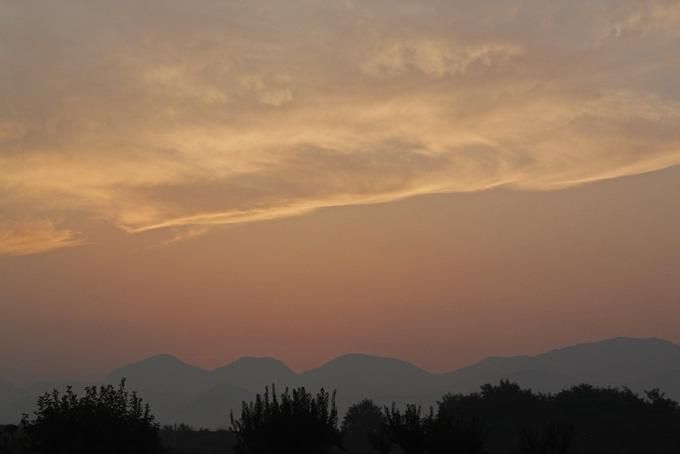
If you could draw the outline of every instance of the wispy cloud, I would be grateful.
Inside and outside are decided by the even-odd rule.
[[[82,244],[82,240],[77,232],[66,229],[61,229],[50,221],[30,221],[32,222],[20,223],[9,226],[4,226],[0,225],[0,255],[18,256],[35,254],[78,245]]]
[[[317,0],[228,2],[211,0],[147,2],[142,10],[133,1],[107,2],[68,0],[57,5],[17,2],[1,5],[0,26],[2,33],[0,88],[0,214],[4,220],[55,218],[73,213],[110,222],[131,233],[170,227],[170,241],[205,232],[209,226],[299,215],[321,207],[382,202],[420,194],[479,190],[502,185],[540,191],[655,170],[680,163],[680,90],[675,82],[680,66],[677,2],[630,0],[474,2],[470,0],[411,2],[333,2]],[[33,253],[55,248],[38,244],[75,245],[73,232],[44,227],[35,232]],[[31,234],[3,233],[4,243],[29,244]],[[4,246],[0,252],[6,254],[21,246]]]

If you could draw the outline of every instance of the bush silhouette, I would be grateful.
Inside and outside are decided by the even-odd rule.
[[[258,394],[254,402],[243,404],[240,417],[236,419],[232,413],[231,424],[236,436],[235,451],[240,454],[323,454],[335,447],[341,446],[341,436],[337,426],[338,418],[335,402],[335,392],[331,395],[323,389],[314,397],[302,387],[291,390],[287,389],[279,396],[273,386],[271,396],[268,387],[263,395]]]
[[[158,427],[150,410],[135,393],[127,393],[124,379],[117,388],[110,385],[98,387],[86,387],[84,396],[80,397],[69,386],[63,395],[56,390],[40,396],[32,419],[26,414],[20,424],[27,437],[29,450],[38,454],[112,454],[116,453],[143,454],[151,454],[163,452],[158,435]]]

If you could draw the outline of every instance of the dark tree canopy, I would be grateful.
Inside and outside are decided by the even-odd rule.
[[[420,454],[425,452],[426,442],[421,415],[422,411],[421,407],[413,404],[407,405],[406,409],[402,411],[393,404],[391,408],[384,408],[385,420],[385,425],[384,432],[390,443],[381,442],[379,446],[383,449],[386,446],[396,444],[403,450],[404,454]]]
[[[7,425],[5,426],[0,426],[0,454],[14,454],[20,452],[21,446],[22,443],[17,439],[19,430],[18,426],[14,425]]]
[[[588,385],[578,385],[555,394],[535,393],[508,381],[503,381],[495,385],[484,385],[478,393],[445,395],[428,414],[423,414],[420,407],[413,405],[400,409],[394,406],[383,409],[382,428],[364,432],[363,437],[370,442],[372,453],[436,454],[440,453],[467,454],[599,454],[607,452],[622,454],[666,454],[680,452],[680,410],[675,402],[657,390],[651,390],[640,396],[625,388],[601,388]],[[349,444],[348,435],[360,433],[358,414],[374,412],[370,402],[362,402],[351,409],[343,424],[346,448],[361,445],[354,440]]]
[[[423,425],[426,441],[427,452],[431,454],[447,454],[452,452],[460,454],[486,454],[486,429],[481,420],[475,417],[462,417],[440,402],[437,412],[424,419]]]
[[[39,454],[150,454],[163,452],[158,435],[158,427],[150,410],[135,393],[129,393],[125,388],[124,379],[117,388],[110,385],[98,387],[86,387],[84,396],[78,396],[69,386],[63,395],[56,390],[40,396],[33,417],[24,416],[21,426],[29,441],[30,451]]]
[[[680,453],[680,407],[656,388],[639,395],[626,388],[613,388],[578,385],[554,394],[535,393],[508,381],[502,381],[498,384],[482,386],[480,392],[465,394],[446,394],[426,413],[417,405],[378,407],[373,401],[365,399],[350,407],[339,428],[334,395],[322,390],[314,396],[301,387],[278,395],[273,387],[250,403],[244,403],[239,417],[231,416],[231,430],[213,431],[192,429],[182,425],[163,429],[162,439],[169,454],[296,454],[488,454],[661,454]],[[0,452],[9,450],[10,454],[161,453],[158,427],[148,409],[134,393],[127,393],[124,382],[117,388],[110,386],[87,388],[84,396],[79,397],[69,388],[63,395],[55,391],[41,396],[33,419],[25,417],[21,426],[0,426]],[[24,439],[30,443],[29,450],[21,449]]]
[[[343,436],[343,448],[348,452],[359,454],[373,454],[376,449],[380,452],[389,452],[390,445],[386,441],[384,430],[385,426],[385,418],[381,408],[372,401],[373,400],[365,399],[351,406],[343,419],[341,428]]]
[[[422,411],[420,407],[415,405],[408,405],[403,411],[393,406],[384,408],[383,429],[379,432],[381,436],[371,440],[374,450],[382,454],[389,454],[396,445],[404,454],[485,454],[485,432],[483,424],[476,418],[460,417],[449,408],[446,401],[440,401],[436,413],[432,408],[427,416],[422,416]]]
[[[541,431],[525,428],[520,431],[517,443],[515,454],[570,454],[571,450],[573,431],[573,426],[555,423],[547,424]]]
[[[234,436],[233,432],[223,429],[218,430],[196,429],[184,424],[181,424],[172,426],[168,425],[162,427],[160,431],[160,437],[168,454],[229,454],[233,453]]]
[[[240,454],[268,454],[272,453],[289,454],[322,454],[341,445],[341,438],[338,426],[338,416],[335,401],[335,392],[331,395],[323,389],[314,396],[306,391],[304,387],[288,390],[278,396],[273,386],[271,394],[268,387],[263,395],[257,394],[255,401],[248,404],[244,402],[240,417],[231,416],[231,425],[236,437],[235,451]]]
[[[348,410],[343,419],[341,429],[344,432],[355,426],[371,427],[376,428],[381,427],[384,422],[384,418],[381,407],[376,404],[370,399],[364,399],[358,403],[351,406]]]

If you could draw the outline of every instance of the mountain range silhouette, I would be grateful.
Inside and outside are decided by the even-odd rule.
[[[242,401],[251,399],[266,386],[274,384],[281,390],[286,387],[305,386],[311,390],[337,390],[337,401],[341,414],[349,405],[367,397],[383,405],[414,403],[429,407],[446,392],[470,392],[478,390],[481,385],[507,379],[538,392],[554,392],[582,383],[603,386],[627,387],[636,392],[658,387],[674,400],[680,400],[680,346],[661,339],[616,338],[603,341],[571,346],[532,356],[491,357],[469,366],[447,373],[431,373],[398,359],[360,354],[342,355],[314,369],[299,373],[294,372],[282,362],[272,358],[243,358],[213,370],[205,370],[188,364],[171,355],[157,355],[114,370],[97,384],[117,384],[125,377],[128,389],[136,390],[151,405],[153,413],[162,424],[185,423],[196,427],[225,428],[228,424],[230,410],[239,411]],[[87,384],[75,382],[43,383],[21,388],[0,378],[0,424],[17,422],[23,413],[30,413],[39,395],[54,388],[63,389],[70,384],[78,392]]]

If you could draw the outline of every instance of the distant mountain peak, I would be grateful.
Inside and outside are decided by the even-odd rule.
[[[293,371],[284,363],[276,358],[268,357],[263,357],[245,356],[214,370],[213,373],[218,373],[222,371],[229,371],[249,369],[257,369],[276,370],[293,374]]]
[[[621,336],[610,338],[589,342],[585,342],[579,343],[572,345],[572,347],[593,345],[602,344],[637,344],[635,345],[644,344],[664,344],[675,345],[670,342],[657,337],[639,338],[635,337]]]
[[[534,355],[513,355],[503,356],[497,355],[489,356],[460,370],[483,365],[493,365],[505,363],[511,361],[529,361],[548,356],[572,352],[604,350],[611,348],[621,349],[619,351],[623,353],[625,348],[649,348],[651,349],[660,347],[672,350],[680,349],[679,345],[663,339],[655,337],[645,338],[638,338],[622,336],[595,341],[580,343],[556,348]]]
[[[347,353],[339,356],[327,362],[318,368],[336,367],[340,366],[369,367],[390,365],[397,367],[403,367],[421,370],[416,366],[409,362],[395,358],[361,353]]]
[[[308,376],[353,376],[358,379],[367,380],[372,380],[380,376],[390,376],[395,379],[398,377],[410,376],[411,377],[432,375],[428,372],[419,368],[411,363],[399,359],[358,353],[352,353],[339,356],[317,368],[304,372],[303,375]]]
[[[184,362],[175,356],[168,354],[158,354],[121,367],[111,372],[107,377],[107,381],[117,381],[123,377],[136,383],[140,380],[144,381],[147,386],[151,386],[155,380],[161,381],[176,380],[181,376],[199,377],[206,374],[206,371]]]
[[[195,368],[195,367],[181,360],[176,356],[169,354],[157,354],[159,355],[154,355],[122,367],[122,368],[157,367],[178,367]]]
[[[543,356],[561,353],[581,351],[601,351],[605,352],[613,350],[623,353],[630,349],[638,350],[643,349],[655,350],[659,349],[670,350],[675,350],[680,349],[679,345],[663,339],[655,337],[646,338],[624,337],[615,337],[597,341],[581,343],[555,349],[549,351],[536,356]]]
[[[173,355],[165,353],[149,356],[138,363],[183,363],[179,358]]]
[[[255,392],[260,392],[264,391],[266,387],[273,384],[285,386],[294,384],[296,375],[287,365],[276,359],[268,357],[242,357],[222,367],[216,369],[210,372],[211,377],[216,384],[233,386]]]

